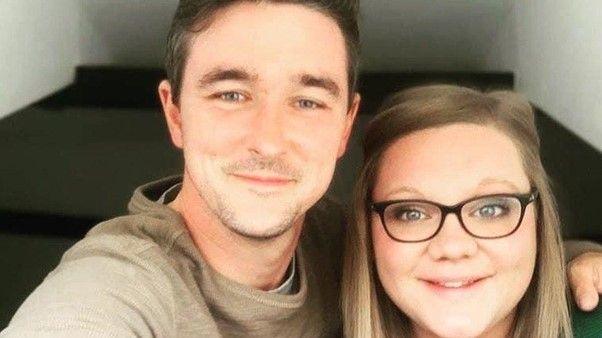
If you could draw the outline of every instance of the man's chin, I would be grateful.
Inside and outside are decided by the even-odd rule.
[[[219,200],[215,213],[223,225],[236,234],[246,238],[258,240],[267,240],[279,237],[290,231],[302,218],[303,209],[300,204],[283,199],[277,200],[259,198],[261,199],[233,200]]]
[[[225,224],[229,230],[238,235],[247,239],[259,241],[267,241],[275,239],[280,237],[289,232],[293,227],[294,222],[288,222],[288,223],[277,225],[270,227],[263,227],[263,228],[251,226],[243,226],[239,224]]]

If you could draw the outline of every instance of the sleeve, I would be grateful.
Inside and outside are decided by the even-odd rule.
[[[564,243],[565,256],[567,261],[569,262],[573,259],[582,254],[586,252],[602,252],[602,244],[597,243],[589,241],[577,240],[565,240]]]
[[[598,306],[594,311],[590,312],[583,312],[576,308],[573,308],[571,318],[572,318],[573,330],[574,338],[578,338],[599,337],[602,330],[602,305],[598,305]]]
[[[152,267],[146,262],[137,260],[128,255],[122,255],[88,248],[83,250],[70,249],[59,265],[25,301],[18,310],[5,330],[0,333],[1,338],[16,337],[159,337],[170,336],[171,309],[168,291],[160,287],[162,280],[160,275],[152,271]]]

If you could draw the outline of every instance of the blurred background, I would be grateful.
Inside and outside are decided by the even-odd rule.
[[[0,328],[6,326],[15,309],[57,264],[63,252],[100,220],[126,213],[125,207],[134,188],[147,181],[182,172],[181,154],[170,144],[155,89],[163,75],[162,62],[167,31],[177,0],[0,0],[0,205]],[[602,218],[599,211],[602,191],[602,77],[602,2],[594,0],[569,1],[451,0],[362,0],[363,63],[360,84],[364,100],[349,150],[338,167],[330,191],[344,201],[348,201],[361,158],[360,144],[363,129],[381,100],[387,93],[412,85],[437,82],[455,83],[487,90],[503,88],[514,89],[526,95],[538,110],[537,117],[543,145],[542,154],[558,198],[566,237],[602,241]]]

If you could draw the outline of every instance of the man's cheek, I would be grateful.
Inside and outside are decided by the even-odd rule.
[[[208,131],[202,130],[192,131],[184,135],[184,146],[188,151],[196,153],[200,155],[209,156],[213,157],[230,155],[239,143],[232,139],[218,133],[211,133]]]

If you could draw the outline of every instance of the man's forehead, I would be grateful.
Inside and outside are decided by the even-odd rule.
[[[281,4],[258,5],[254,3],[238,4],[219,14],[219,18],[211,23],[211,27],[195,35],[190,43],[185,76],[192,75],[195,81],[216,80],[224,78],[252,81],[267,81],[275,79],[289,83],[294,82],[326,89],[334,96],[340,96],[347,85],[347,52],[343,36],[337,24],[332,19],[317,11],[302,5],[292,5],[295,10],[283,12],[282,8],[291,9]],[[332,34],[331,30],[337,30],[336,34]]]

